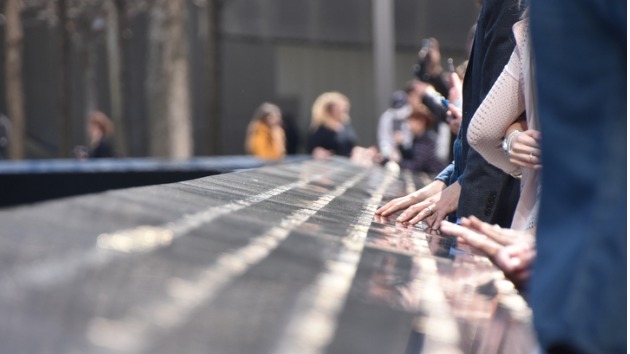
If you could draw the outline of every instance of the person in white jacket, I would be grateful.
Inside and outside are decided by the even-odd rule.
[[[408,95],[404,91],[400,90],[393,93],[391,99],[391,106],[384,112],[380,115],[377,134],[379,151],[382,157],[390,161],[398,162],[402,159],[397,146],[395,136],[399,133],[403,141],[403,146],[410,148],[413,138],[408,126],[407,117],[412,113],[412,108],[408,101]]]

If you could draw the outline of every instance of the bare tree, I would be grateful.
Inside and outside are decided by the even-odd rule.
[[[210,138],[209,151],[210,155],[218,155],[222,154],[222,135],[221,112],[221,83],[220,70],[221,66],[220,37],[220,14],[223,6],[224,0],[207,0],[208,30],[208,69],[209,73],[208,82],[209,95],[208,99],[209,125],[208,137]]]
[[[148,108],[151,124],[150,134],[151,146],[151,155],[156,156],[167,156],[173,158],[186,158],[192,156],[192,139],[189,79],[188,50],[185,29],[185,16],[186,0],[157,0],[151,4],[149,19],[149,59],[147,84],[148,100]]]
[[[115,150],[119,156],[123,157],[127,155],[127,149],[125,137],[126,133],[125,129],[126,125],[124,119],[125,105],[124,84],[125,80],[124,59],[123,52],[124,44],[122,39],[126,21],[125,4],[125,0],[117,0],[114,4],[114,0],[108,0],[105,5],[107,12],[106,44],[107,50],[109,86],[110,92],[111,110],[110,115],[118,133],[114,134],[114,142]]]
[[[76,22],[79,24],[78,29],[78,36],[75,36],[76,44],[80,49],[82,53],[83,65],[83,74],[85,98],[85,108],[84,117],[87,118],[91,112],[99,109],[98,100],[98,91],[96,67],[96,63],[97,59],[96,54],[97,41],[106,26],[106,22],[102,15],[102,2],[97,0],[85,2],[73,9],[76,13]]]
[[[24,97],[22,71],[23,33],[21,19],[21,5],[19,0],[5,0],[5,14],[6,18],[5,37],[5,51],[6,55],[5,66],[6,83],[8,114],[12,123],[11,135],[9,138],[9,157],[15,160],[24,158],[25,120]]]
[[[176,158],[186,158],[192,156],[192,138],[191,115],[189,84],[189,72],[188,51],[185,28],[186,0],[168,0],[168,8],[167,33],[165,51],[165,55],[171,66],[169,73],[170,82],[168,86],[168,117],[170,136],[170,156]]]
[[[168,150],[167,143],[164,141],[168,133],[166,121],[166,81],[163,76],[163,70],[165,58],[162,55],[162,45],[165,17],[164,1],[155,1],[149,9],[148,42],[147,71],[146,88],[146,103],[149,121],[149,150],[151,156],[168,156]]]
[[[58,22],[61,33],[60,80],[60,113],[58,121],[59,143],[58,157],[63,159],[70,150],[71,142],[71,117],[72,93],[70,77],[71,36],[71,24],[68,18],[68,5],[67,0],[59,0],[57,3]]]

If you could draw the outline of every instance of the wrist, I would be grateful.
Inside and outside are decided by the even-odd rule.
[[[444,181],[440,180],[433,180],[435,181],[431,184],[435,184],[435,189],[439,192],[447,188],[448,186]]]
[[[509,133],[509,135],[503,140],[502,147],[502,148],[504,152],[507,156],[509,159],[510,154],[512,151],[512,147],[513,143],[518,136],[523,132],[519,130],[514,130]]]
[[[431,196],[440,192],[446,188],[446,184],[440,180],[434,180],[433,182],[427,185],[423,188],[413,193],[413,198],[419,201],[421,201]]]

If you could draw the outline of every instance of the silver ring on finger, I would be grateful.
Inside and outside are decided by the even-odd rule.
[[[425,209],[428,210],[430,214],[433,214],[434,212],[434,207],[432,206],[430,206]]]
[[[430,218],[433,220],[427,220],[427,225],[429,225],[429,229],[433,231],[437,231],[439,229],[439,225],[436,222],[437,217],[433,218],[433,217]],[[432,214],[436,216],[438,215],[434,214]]]
[[[529,159],[530,161],[533,160],[534,156],[533,155],[533,150],[531,150],[529,154]]]

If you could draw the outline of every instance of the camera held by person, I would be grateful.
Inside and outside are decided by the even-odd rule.
[[[421,99],[422,103],[431,111],[438,121],[440,121],[448,123],[447,116],[448,118],[448,113],[449,101],[441,94],[434,89],[433,86],[428,86],[423,95]]]

